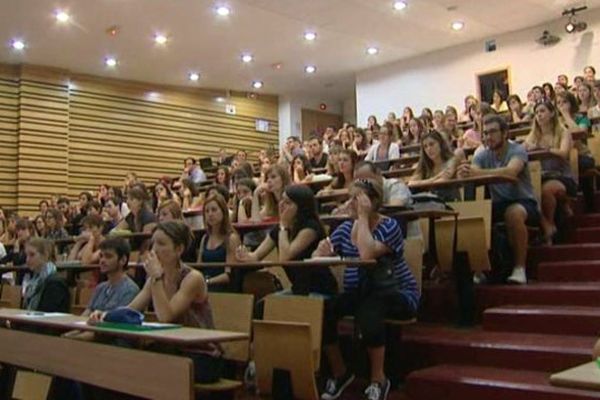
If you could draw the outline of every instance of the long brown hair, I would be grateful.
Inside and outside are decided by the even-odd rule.
[[[560,123],[558,117],[558,113],[552,102],[547,99],[536,104],[534,108],[534,114],[540,106],[546,107],[553,115],[551,120],[552,130],[552,145],[555,149],[559,147],[563,137],[566,133],[565,130]],[[539,144],[542,138],[542,129],[535,116],[534,115],[532,129],[526,140],[526,142],[537,145]]]
[[[215,202],[221,211],[223,216],[223,218],[218,228],[218,232],[214,232],[212,227],[205,223],[207,233],[210,234],[217,233],[222,235],[226,235],[230,234],[233,230],[229,216],[229,211],[224,197],[218,194],[215,194],[210,196],[205,200],[203,208],[206,208],[206,205],[212,202]]]
[[[288,170],[279,164],[275,164],[270,167],[266,172],[267,177],[271,174],[276,174],[281,178],[282,182],[282,195],[285,189],[291,182],[290,176]],[[278,206],[278,201],[274,193],[268,191],[265,196],[265,201],[264,205],[267,216],[276,217],[279,215]]]
[[[333,189],[337,189],[344,188],[347,182],[343,173],[344,172],[338,171],[337,175],[333,182],[331,186]],[[340,156],[344,154],[349,156],[351,161],[352,165],[351,169],[353,174],[355,166],[358,161],[358,156],[353,150],[349,149],[342,149],[339,154]]]
[[[447,142],[438,131],[433,130],[423,135],[421,139],[420,157],[415,171],[420,175],[421,179],[425,179],[429,178],[433,175],[434,167],[433,161],[427,155],[424,149],[424,143],[426,139],[432,139],[439,143],[440,149],[440,155],[443,162],[450,160],[454,156]]]

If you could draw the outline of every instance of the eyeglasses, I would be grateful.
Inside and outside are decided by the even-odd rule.
[[[485,137],[486,136],[500,132],[501,132],[501,129],[499,128],[489,128],[491,129],[483,130],[482,133]]]

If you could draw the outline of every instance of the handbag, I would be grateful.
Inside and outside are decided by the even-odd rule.
[[[400,293],[400,289],[399,282],[395,279],[393,271],[394,267],[393,258],[391,254],[387,254],[377,259],[377,265],[374,267],[368,268],[362,268],[359,270],[360,286],[361,293],[364,295],[375,293],[381,295],[395,294]]]

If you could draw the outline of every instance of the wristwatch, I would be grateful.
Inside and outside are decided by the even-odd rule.
[[[152,277],[151,280],[153,284],[158,282],[162,281],[164,276],[164,272],[162,273],[158,276]]]

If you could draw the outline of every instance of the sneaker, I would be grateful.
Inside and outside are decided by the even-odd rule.
[[[515,267],[513,270],[512,274],[507,278],[508,283],[522,284],[526,284],[527,283],[527,279],[525,269],[524,267]]]
[[[256,386],[256,366],[254,361],[250,361],[247,366],[244,372],[244,381],[245,387],[249,390],[253,390]]]
[[[390,389],[391,384],[389,379],[386,379],[383,383],[377,382],[373,382],[365,389],[366,400],[386,400]]]
[[[336,379],[331,378],[327,380],[324,391],[321,396],[321,400],[333,400],[338,398],[348,386],[352,383],[355,378],[355,375],[347,371],[343,376]]]

